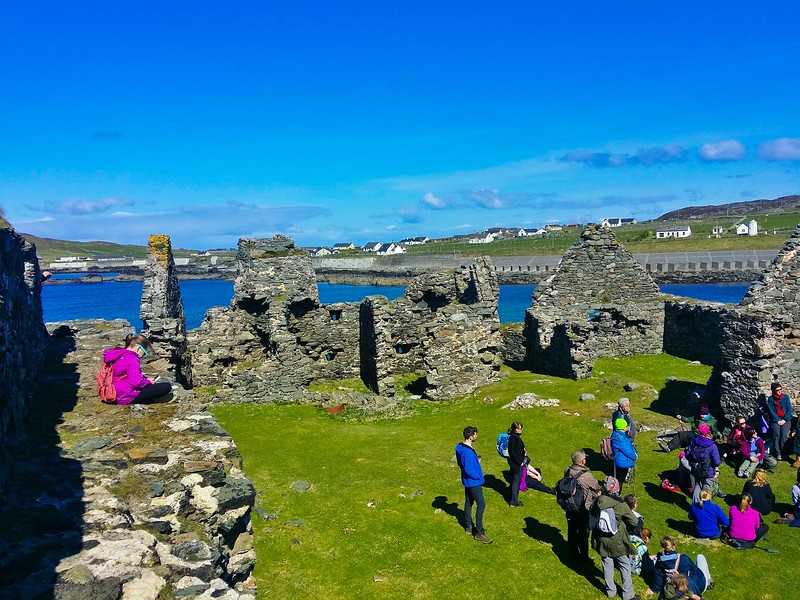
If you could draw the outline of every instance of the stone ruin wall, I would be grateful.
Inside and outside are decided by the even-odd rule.
[[[404,296],[393,302],[375,295],[359,303],[320,304],[311,259],[283,235],[264,240],[240,239],[233,301],[229,307],[211,309],[199,328],[189,333],[194,384],[230,401],[264,402],[293,400],[307,393],[310,381],[361,378],[374,393],[390,396],[394,394],[394,374],[428,372],[435,381],[428,386],[431,397],[449,397],[462,389],[472,389],[497,377],[501,344],[497,311],[497,284],[490,264],[479,260],[471,267],[421,276],[409,285]],[[460,379],[457,385],[446,382],[450,376]]]
[[[43,324],[40,291],[40,272],[35,246],[27,242],[10,227],[1,227],[0,232],[0,382],[0,485],[1,491],[11,466],[13,449],[23,434],[23,425],[33,393],[33,384],[38,380],[47,334]]]
[[[564,254],[555,272],[536,288],[532,300],[532,306],[526,310],[524,334],[528,350],[526,361],[533,370],[564,377],[579,378],[590,377],[595,359],[614,355],[649,354],[661,352],[664,332],[664,305],[658,286],[624,246],[620,244],[610,230],[588,228]]]
[[[724,323],[721,348],[722,360],[712,377],[719,381],[721,406],[728,417],[740,412],[747,414],[753,411],[760,396],[769,394],[771,381],[780,381],[793,399],[800,395],[800,226],[798,226],[777,256],[758,281],[752,284],[739,306]]]
[[[164,362],[162,370],[171,375],[174,381],[185,387],[192,387],[191,368],[187,346],[186,326],[181,291],[173,256],[169,235],[151,235],[148,242],[149,254],[144,271],[143,287],[140,308],[140,318],[143,324],[142,332],[153,343],[160,354],[158,358]]]
[[[708,303],[677,299],[666,300],[664,306],[664,327],[663,350],[667,354],[712,366],[720,364],[722,359],[721,344],[725,325],[723,321],[728,318],[732,310],[731,306],[719,303]]]

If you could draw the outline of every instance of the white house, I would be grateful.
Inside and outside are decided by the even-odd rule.
[[[751,220],[748,224],[748,235],[751,236],[757,236],[758,232],[758,225],[756,221],[755,220]]]
[[[491,243],[495,238],[494,234],[489,233],[485,233],[487,234],[481,236],[475,237],[469,239],[469,244],[480,244]]]
[[[405,253],[405,249],[398,244],[391,242],[393,243],[382,244],[380,248],[375,252],[379,255],[391,255]]]
[[[602,227],[620,227],[622,224],[622,218],[604,218],[601,224]]]
[[[714,226],[712,229],[712,235],[718,237],[719,237],[724,234],[725,230],[725,228],[721,226]]]
[[[331,250],[325,247],[315,247],[310,250],[309,255],[317,257],[330,255],[332,254]]]
[[[687,238],[691,237],[691,230],[690,226],[674,226],[676,227],[660,228],[656,230],[656,239],[679,238]]]
[[[735,230],[737,235],[748,235],[749,233],[749,228],[747,224],[745,223],[740,223],[736,225],[736,229]]]
[[[368,242],[362,246],[362,250],[366,252],[376,252],[380,248],[382,244],[379,242]]]
[[[334,244],[333,249],[333,253],[337,253],[341,251],[351,250],[355,249],[355,245],[352,242],[348,243],[338,243]]]
[[[429,241],[429,238],[425,236],[417,236],[419,237],[406,238],[398,242],[402,245],[419,245],[424,244]]]
[[[532,237],[541,236],[547,233],[546,229],[526,228],[519,228],[516,233],[516,237]]]

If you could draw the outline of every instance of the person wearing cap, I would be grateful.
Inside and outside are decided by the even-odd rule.
[[[632,565],[630,557],[636,550],[628,534],[628,529],[636,526],[638,520],[627,503],[619,499],[619,495],[621,488],[619,480],[609,475],[603,483],[601,495],[597,497],[593,510],[595,515],[599,516],[600,512],[611,507],[619,524],[617,531],[613,535],[601,533],[596,527],[593,531],[591,543],[594,550],[600,555],[606,588],[605,593],[610,599],[617,595],[617,586],[614,580],[614,574],[615,568],[619,570],[622,582],[622,600],[639,600],[639,596],[633,592],[632,577]]]
[[[767,401],[767,409],[769,416],[769,424],[771,436],[771,442],[769,450],[775,457],[779,461],[783,460],[782,453],[788,440],[791,427],[792,413],[792,408],[791,401],[788,395],[783,392],[782,386],[778,381],[771,383],[771,394]]]
[[[717,421],[711,414],[707,406],[703,405],[699,410],[698,416],[692,420],[691,430],[683,430],[676,432],[657,436],[659,446],[666,452],[670,452],[678,448],[685,448],[699,433],[699,427],[702,423],[709,427],[714,437],[718,436]],[[679,414],[675,417],[682,423],[687,423],[682,415]]]
[[[618,418],[614,423],[614,430],[611,435],[611,444],[614,454],[614,462],[615,476],[623,484],[626,480],[629,470],[634,467],[638,456],[631,440],[628,435],[630,427],[625,418]]]
[[[629,398],[623,397],[618,400],[617,409],[612,413],[611,422],[615,429],[617,429],[615,423],[621,418],[625,420],[629,427],[627,434],[631,442],[635,442],[636,430],[636,425],[630,415],[631,404]]]
[[[713,437],[710,427],[702,422],[698,427],[699,435],[692,440],[686,450],[686,457],[691,467],[691,482],[693,493],[693,502],[698,502],[700,492],[703,487],[710,487],[718,497],[726,497],[716,484],[716,479],[718,475],[718,468],[721,462],[719,452]]]

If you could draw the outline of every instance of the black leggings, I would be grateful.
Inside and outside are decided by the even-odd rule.
[[[167,382],[160,382],[145,386],[133,401],[135,403],[142,404],[146,404],[163,401],[163,397],[170,393],[172,389],[172,384]]]

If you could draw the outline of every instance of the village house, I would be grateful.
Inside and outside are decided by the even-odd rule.
[[[329,248],[325,247],[315,247],[310,250],[309,253],[311,256],[318,257],[330,255],[333,253]]]
[[[719,238],[720,237],[725,233],[725,228],[721,226],[714,226],[712,229],[712,236]]]
[[[334,244],[333,249],[333,254],[343,251],[351,250],[355,249],[355,245],[351,242],[349,243],[340,243]]]
[[[390,243],[382,244],[380,248],[375,252],[379,255],[392,255],[405,253],[405,249],[400,245],[392,242]]]
[[[406,238],[400,241],[399,243],[406,246],[409,245],[419,245],[424,244],[429,241],[429,238],[425,236],[417,236],[419,237]]]
[[[692,232],[690,226],[673,226],[675,227],[659,228],[656,232],[656,239],[680,238],[682,239],[691,237]]]
[[[469,238],[469,244],[481,244],[490,243],[494,241],[496,235],[489,233],[485,233],[478,236]]]
[[[756,220],[751,220],[747,223],[743,222],[736,225],[736,229],[735,230],[737,235],[743,235],[756,236],[758,232],[758,226]]]
[[[365,252],[377,252],[383,243],[379,242],[372,241],[365,244],[360,248]]]
[[[602,227],[610,227],[614,228],[627,225],[634,225],[639,222],[634,218],[604,218],[601,224]]]
[[[515,235],[519,238],[524,237],[534,237],[538,236],[540,237],[546,234],[548,232],[544,229],[530,228],[521,228],[517,230]]]

